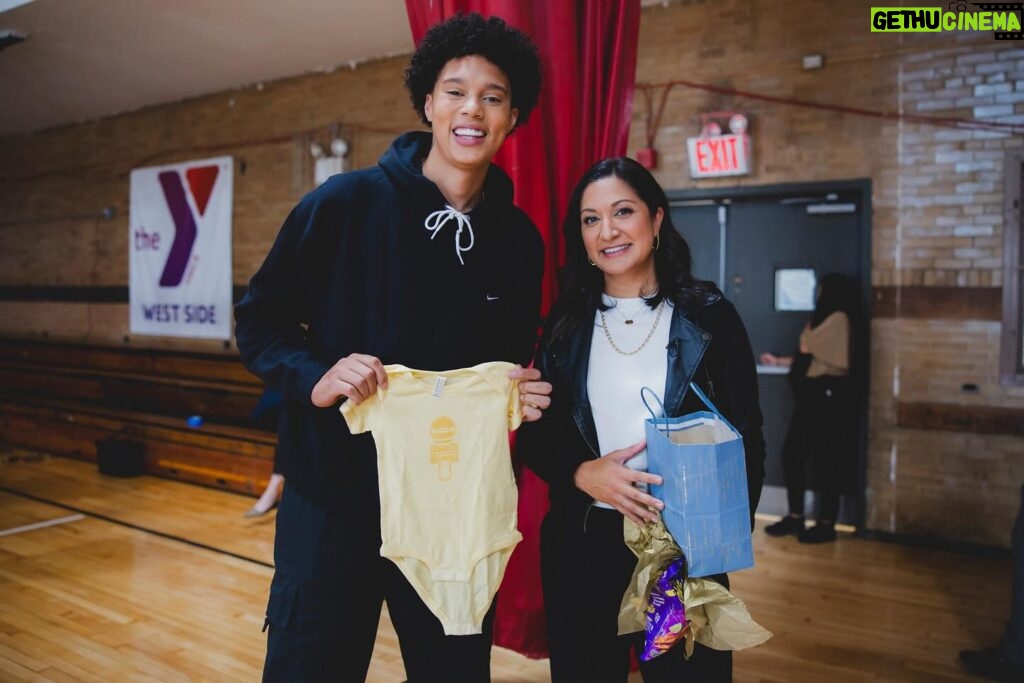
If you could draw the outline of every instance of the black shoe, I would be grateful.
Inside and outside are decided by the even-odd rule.
[[[959,660],[965,669],[974,674],[994,680],[1008,682],[1019,683],[1024,680],[1024,670],[1019,669],[1007,660],[1000,645],[996,645],[985,649],[977,650],[964,650],[959,653]]]
[[[833,524],[819,522],[808,529],[803,530],[799,532],[798,537],[799,542],[809,544],[817,544],[836,541],[836,533]]]
[[[796,535],[804,530],[804,518],[788,515],[777,522],[766,526],[764,530],[767,534],[773,536]]]

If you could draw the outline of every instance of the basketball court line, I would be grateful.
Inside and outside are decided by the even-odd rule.
[[[49,520],[7,529],[0,530],[0,537],[12,535],[49,527],[77,521],[85,519],[85,515],[81,514],[75,514]]]
[[[132,523],[56,501],[15,489],[0,485],[0,492],[7,493],[21,498],[46,504],[80,514],[84,517],[94,518],[120,526],[174,541],[273,569],[275,565],[261,560],[175,535]]]

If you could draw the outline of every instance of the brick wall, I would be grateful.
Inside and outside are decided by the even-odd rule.
[[[900,428],[895,422],[900,403],[934,403],[1024,409],[1024,389],[1002,387],[999,382],[1000,325],[986,305],[977,307],[978,319],[928,303],[930,287],[937,301],[949,301],[948,288],[968,287],[988,303],[1002,283],[1003,157],[1024,143],[1024,137],[1004,133],[963,130],[717,94],[676,85],[669,92],[655,144],[661,158],[656,174],[666,188],[758,185],[869,177],[872,181],[872,284],[896,305],[873,320],[869,445],[867,526],[875,529],[1005,545],[1024,473],[1024,440],[1014,436]],[[871,34],[868,2],[819,3],[808,1],[783,3],[729,1],[683,2],[647,9],[642,26],[637,81],[653,85],[679,79],[770,96],[886,112],[1024,123],[1024,54],[1015,42],[995,42],[989,34]],[[745,178],[693,181],[688,176],[685,139],[699,133],[699,113],[734,109],[748,114],[754,139],[754,174]],[[630,152],[646,145],[648,109],[638,95],[631,132]],[[824,69],[803,71],[802,54],[825,54]],[[657,86],[650,90],[655,107],[662,90]],[[916,306],[900,305],[913,292]],[[964,384],[977,385],[977,391],[963,392]]]
[[[130,173],[133,168],[225,155],[234,157],[233,282],[243,286],[262,261],[283,220],[297,200],[311,188],[312,160],[308,151],[311,139],[329,142],[332,125],[351,141],[351,165],[357,168],[374,164],[396,133],[420,126],[401,81],[407,58],[396,57],[324,74],[286,79],[38,133],[0,139],[0,286],[85,288],[126,286],[128,270],[127,243]],[[232,352],[220,342],[139,336],[128,338],[128,304],[0,300],[0,334],[110,344]],[[117,209],[111,221],[96,216],[107,205]]]
[[[400,82],[405,59],[395,57],[332,73],[299,77],[30,135],[0,139],[0,286],[124,286],[127,276],[128,173],[135,167],[226,154],[235,156],[234,282],[243,285],[265,254],[283,218],[301,192],[310,134],[324,135],[332,123],[349,124],[355,168],[373,163],[397,130],[418,126]],[[872,179],[872,284],[883,293],[915,284],[939,292],[965,286],[986,294],[1001,286],[1003,155],[1024,143],[1024,137],[960,130],[714,94],[677,85],[669,93],[655,145],[661,155],[657,176],[667,189],[867,178]],[[637,80],[648,85],[682,78],[772,96],[906,114],[1015,121],[1024,113],[1024,53],[1014,42],[998,43],[981,34],[871,34],[867,2],[692,0],[644,9]],[[999,322],[987,314],[978,319],[900,305],[873,320],[867,522],[871,528],[1006,545],[1018,483],[1024,479],[1024,442],[1017,436],[898,428],[895,415],[901,402],[926,402],[1024,409],[1024,392],[1000,386],[998,379]],[[127,306],[116,303],[21,302],[0,300],[0,334],[120,344],[127,333]],[[695,182],[686,177],[685,138],[697,133],[699,113],[725,109],[746,111],[755,140],[755,172],[747,178]],[[645,146],[646,109],[640,92],[635,102],[629,151]],[[212,350],[216,344],[138,337],[127,344]],[[799,61],[807,53],[825,54],[825,69],[804,72]],[[113,221],[88,218],[108,204],[119,209]],[[960,391],[967,382],[979,386],[976,394]]]

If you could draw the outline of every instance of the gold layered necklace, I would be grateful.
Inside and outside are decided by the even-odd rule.
[[[637,348],[631,351],[624,351],[615,343],[610,333],[604,311],[599,309],[599,314],[602,328],[611,348],[618,353],[625,356],[631,356],[636,354],[646,346],[651,339],[658,326],[665,307],[665,299],[662,299],[657,308],[657,314],[650,330],[644,339]],[[628,320],[626,324],[632,324],[633,320]]]

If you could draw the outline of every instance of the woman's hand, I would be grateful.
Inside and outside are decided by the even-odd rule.
[[[625,462],[634,457],[645,448],[646,442],[642,441],[631,446],[611,452],[601,458],[585,462],[578,467],[574,475],[574,482],[577,488],[591,496],[594,500],[608,504],[638,525],[656,521],[659,515],[648,507],[660,510],[665,506],[661,501],[645,493],[634,486],[635,482],[644,482],[650,484],[661,484],[661,477],[644,472],[632,470],[625,466]]]
[[[761,353],[759,360],[763,365],[772,366],[790,367],[792,363],[793,359],[791,356],[776,356],[770,352]]]
[[[541,372],[535,368],[523,368],[518,366],[508,374],[510,379],[519,380],[518,386],[524,422],[538,421],[542,416],[543,411],[550,406],[550,395],[553,387],[549,382],[541,381]]]
[[[376,357],[355,353],[340,360],[326,372],[314,387],[311,393],[311,401],[315,406],[324,408],[333,406],[343,396],[357,404],[375,394],[378,388],[387,389],[387,375],[380,360]]]

